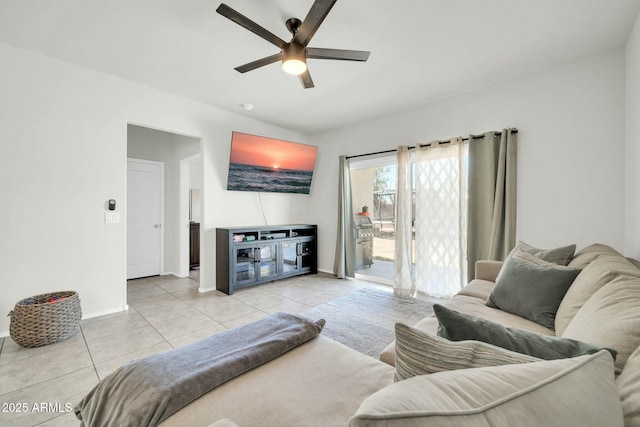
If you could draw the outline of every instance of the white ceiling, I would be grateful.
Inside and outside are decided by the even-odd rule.
[[[309,46],[372,51],[367,63],[319,60],[309,60],[309,68],[316,87],[304,90],[297,77],[284,74],[278,62],[242,75],[232,68],[275,53],[277,48],[215,12],[221,0],[0,0],[0,41],[111,74],[307,134],[313,134],[408,109],[444,97],[481,87],[558,64],[624,46],[640,8],[640,0],[398,0],[338,0]],[[283,22],[290,17],[304,19],[314,0],[224,0],[227,4],[285,40],[291,39]],[[248,113],[239,106],[246,103],[254,104],[254,109]]]

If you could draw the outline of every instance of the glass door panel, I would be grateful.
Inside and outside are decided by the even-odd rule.
[[[366,216],[371,221],[366,221],[367,227],[356,225],[354,232],[356,242],[356,273],[369,277],[379,279],[384,283],[391,282],[393,278],[395,243],[395,211],[397,174],[394,155],[388,158],[378,159],[372,163],[367,161],[351,163],[352,202],[355,216]]]
[[[236,259],[235,266],[236,282],[238,283],[247,282],[255,280],[256,249],[252,247],[250,248],[242,248],[236,249]]]
[[[297,254],[298,242],[283,242],[281,246],[282,247],[283,267],[283,274],[288,274],[297,272],[299,270],[298,263],[298,252]]]
[[[277,244],[265,244],[256,249],[256,251],[259,255],[259,275],[261,279],[267,278],[271,276],[277,276],[278,273],[277,268]]]

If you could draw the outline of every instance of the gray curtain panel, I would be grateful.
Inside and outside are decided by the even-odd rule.
[[[495,260],[503,260],[508,254],[515,244],[516,221],[517,151],[517,133],[512,129],[503,129],[501,133],[489,132],[482,135],[470,136],[469,149],[468,221],[467,252],[469,281],[474,278],[475,262],[480,259]]]
[[[355,277],[355,242],[353,218],[353,214],[349,162],[346,156],[340,156],[339,160],[338,183],[338,215],[334,273],[338,278]]]

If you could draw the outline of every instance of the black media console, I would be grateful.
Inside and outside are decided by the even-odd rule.
[[[273,226],[216,228],[216,289],[231,296],[235,289],[308,273],[317,273],[317,225],[282,225]]]

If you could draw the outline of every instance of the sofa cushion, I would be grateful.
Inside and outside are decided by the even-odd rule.
[[[539,333],[545,335],[555,335],[554,331],[539,324],[515,314],[510,313],[496,308],[489,307],[481,300],[477,298],[463,295],[457,295],[445,303],[446,307],[465,313],[470,314],[511,327],[515,327]],[[432,331],[422,328],[422,321],[414,326],[427,332]],[[437,320],[436,318],[434,332],[437,330]],[[429,327],[434,326],[429,323]]]
[[[542,325],[550,329],[554,329],[555,315],[562,299],[576,277],[580,273],[580,269],[575,269],[543,261],[531,255],[521,252],[513,255],[506,260],[497,278],[496,283],[487,301],[486,306],[500,309],[526,318]]]
[[[622,373],[617,377],[616,382],[620,395],[625,422],[625,427],[640,427],[640,346],[629,357]]]
[[[472,280],[455,295],[464,295],[474,297],[480,299],[484,303],[488,299],[490,294],[492,290],[496,283],[490,281],[478,279],[477,278]]]
[[[567,292],[560,305],[556,314],[555,323],[555,327],[557,335],[562,335],[564,331],[578,311],[591,296],[602,287],[621,274],[640,277],[640,269],[636,268],[634,265],[621,255],[611,254],[603,254],[596,257],[580,272]]]
[[[522,241],[519,241],[509,254],[508,257],[512,256],[519,252],[524,252],[534,256],[545,261],[566,266],[571,260],[574,255],[576,247],[575,244],[549,249],[544,249],[536,248]]]
[[[431,335],[398,322],[395,326],[396,337],[395,356],[396,372],[394,378],[395,382],[415,376],[451,370],[529,362],[538,361],[538,358],[511,351],[480,341],[451,341],[447,339]]]
[[[446,302],[446,306],[452,309],[494,321],[505,326],[509,326],[535,332],[544,335],[555,335],[554,331],[539,324],[520,316],[503,311],[496,308],[487,307],[484,300],[479,297],[482,292],[488,294],[487,289],[493,288],[494,283],[492,282],[473,280],[467,286],[475,283],[474,289],[469,292],[469,295],[465,295],[464,289]],[[428,316],[416,323],[413,327],[429,334],[436,335],[438,331],[438,319],[434,316]],[[395,343],[390,343],[380,354],[380,360],[392,366],[395,364]]]
[[[618,356],[616,360],[616,372],[620,373],[630,355],[640,344],[640,278],[628,276],[619,276],[592,295],[577,313],[561,336],[590,343],[597,346],[612,348],[618,351]]]
[[[542,335],[517,328],[510,328],[494,322],[464,313],[459,312],[435,303],[433,308],[439,323],[438,336],[454,341],[471,340],[477,340],[520,353],[547,360],[572,357],[599,352],[602,348],[582,342],[570,339]],[[609,350],[615,359],[616,355],[615,350]]]
[[[271,361],[235,378],[194,401],[159,425],[165,427],[205,426],[224,417],[243,427],[258,426],[262,427],[303,426],[345,426],[364,399],[385,386],[393,383],[394,368],[321,335],[316,338]]]
[[[237,424],[232,421],[228,419],[222,419],[208,425],[208,427],[239,427]]]
[[[546,427],[587,426],[623,426],[621,405],[613,376],[613,362],[609,353],[603,351],[596,354],[576,358],[450,371],[414,377],[388,386],[365,399],[349,422],[350,427],[373,426],[397,427],[426,426],[434,427],[453,426],[459,427],[496,426]]]
[[[574,268],[578,268],[583,269],[591,262],[596,258],[601,255],[616,255],[621,256],[621,254],[617,251],[611,247],[603,244],[596,243],[588,246],[582,249],[575,254],[573,258],[569,263],[568,266]]]

